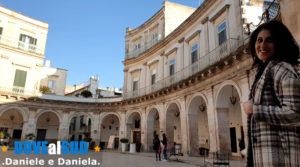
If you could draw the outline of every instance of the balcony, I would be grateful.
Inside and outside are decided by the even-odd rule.
[[[128,92],[124,92],[123,97],[124,99],[128,99],[137,97],[152,93],[164,88],[171,86],[171,85],[181,81],[188,78],[193,75],[202,71],[208,67],[213,65],[217,63],[221,60],[227,57],[233,52],[237,50],[238,48],[244,44],[244,40],[230,39],[229,39],[204,56],[200,57],[197,61],[190,65],[177,72],[173,75],[160,80],[154,84],[150,86],[144,87],[134,91]]]
[[[38,91],[30,91],[23,88],[25,87],[21,87],[16,86],[12,87],[0,87],[0,94],[3,95],[19,96],[36,96],[38,95]]]
[[[133,58],[138,56],[142,53],[143,53],[149,49],[160,41],[162,40],[162,38],[160,34],[157,38],[153,39],[152,40],[148,42],[140,48],[133,50],[132,50],[127,53],[126,52],[125,60]]]
[[[11,38],[6,36],[0,35],[0,44],[2,44],[12,47],[27,51],[34,53],[40,54],[44,54],[42,49],[37,47],[35,47],[37,46],[32,44],[26,43],[25,43],[16,39]]]

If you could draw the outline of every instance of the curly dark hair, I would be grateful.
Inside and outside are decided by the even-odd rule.
[[[299,64],[299,47],[296,41],[286,26],[282,23],[278,21],[271,21],[261,25],[252,33],[250,37],[249,48],[254,61],[253,66],[258,66],[262,65],[262,62],[258,57],[255,50],[255,45],[257,38],[258,34],[264,29],[269,30],[273,39],[275,47],[275,55],[270,59],[277,59],[275,60],[283,61],[295,66]]]

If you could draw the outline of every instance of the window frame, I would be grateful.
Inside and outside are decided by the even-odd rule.
[[[217,35],[218,41],[218,45],[222,45],[223,43],[227,41],[227,35],[228,37],[227,32],[227,21],[226,20],[222,21],[219,25],[218,23],[217,30]],[[222,39],[220,37],[221,33],[223,33],[225,37],[226,38]],[[225,33],[222,32],[226,31],[225,32]]]

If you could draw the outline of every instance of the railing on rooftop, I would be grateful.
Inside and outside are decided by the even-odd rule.
[[[149,49],[160,41],[162,40],[162,38],[160,34],[157,38],[153,39],[140,47],[140,48],[135,49],[134,47],[134,49],[129,51],[129,52],[124,55],[126,55],[125,60],[133,58],[138,56],[142,53],[143,53],[147,50]]]
[[[27,90],[23,87],[14,86],[12,87],[0,87],[0,94],[14,96],[37,96],[39,92],[37,91],[33,91]]]
[[[0,35],[0,44],[2,44],[12,47],[27,51],[40,54],[44,54],[42,49],[37,47],[37,46],[32,44],[26,43],[23,42],[16,39],[11,38],[6,36]]]
[[[153,85],[141,88],[135,91],[124,92],[123,97],[125,99],[133,98],[141,96],[155,92],[159,90],[167,87],[173,84],[181,81],[188,78],[193,75],[202,71],[208,67],[213,65],[217,63],[221,60],[227,57],[233,52],[237,50],[238,48],[244,44],[244,40],[232,39],[228,39],[227,41],[217,47],[213,50],[207,54],[199,58],[199,60],[192,64],[175,73],[174,75],[170,76],[158,81],[154,84]]]

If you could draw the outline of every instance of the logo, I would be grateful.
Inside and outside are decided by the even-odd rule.
[[[42,154],[59,155],[61,154],[66,155],[70,153],[75,155],[76,154],[81,154],[83,155],[88,153],[88,143],[84,141],[70,141],[72,142],[64,141],[57,141],[56,145],[55,143],[50,143],[49,146],[47,141],[25,141],[24,143],[20,141],[15,141],[14,144],[14,152],[16,155],[23,154],[23,153],[27,155],[31,154],[35,154],[37,155]]]

